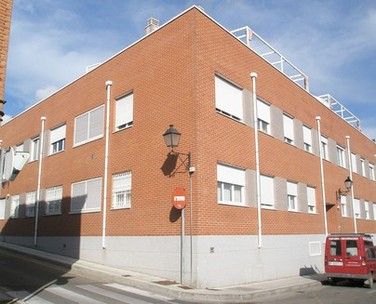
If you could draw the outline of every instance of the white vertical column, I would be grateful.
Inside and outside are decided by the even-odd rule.
[[[253,72],[250,75],[252,80],[253,92],[253,115],[255,144],[255,151],[256,173],[256,199],[257,203],[258,225],[258,248],[262,248],[262,221],[261,212],[260,181],[260,176],[259,153],[259,149],[258,130],[257,107],[257,98],[256,85],[257,73]]]
[[[348,153],[349,167],[349,176],[351,180],[352,181],[353,181],[352,168],[352,163],[350,145],[350,136],[345,136],[346,140]],[[352,184],[351,189],[351,202],[353,217],[354,232],[357,233],[357,222],[355,214],[354,203],[354,189]]]
[[[42,163],[43,157],[44,137],[44,129],[45,125],[46,117],[43,116],[39,119],[41,119],[41,131],[39,143],[39,160],[38,167],[37,188],[36,192],[35,213],[35,217],[34,238],[34,246],[37,246],[38,225],[39,213],[40,192],[41,183]]]
[[[323,161],[321,143],[321,127],[320,122],[321,118],[320,116],[316,116],[317,125],[318,133],[318,144],[320,163],[320,170],[321,190],[322,197],[323,211],[324,218],[325,236],[329,235],[328,234],[328,226],[327,222],[326,205],[326,198],[325,185],[325,181],[323,165]]]

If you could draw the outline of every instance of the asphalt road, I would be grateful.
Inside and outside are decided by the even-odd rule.
[[[62,303],[69,304],[73,303],[94,304],[101,304],[105,303],[114,304],[146,304],[185,303],[171,299],[152,293],[99,278],[101,277],[92,278],[80,277],[75,271],[46,262],[35,259],[31,259],[20,254],[2,249],[0,249],[0,304],[21,300],[17,303],[42,304],[58,304]]]

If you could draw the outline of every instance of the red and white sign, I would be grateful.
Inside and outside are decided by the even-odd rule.
[[[177,209],[184,209],[186,205],[186,197],[185,190],[184,188],[176,187],[173,193],[173,206]]]

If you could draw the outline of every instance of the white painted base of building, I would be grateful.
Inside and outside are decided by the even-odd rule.
[[[311,272],[323,272],[324,248],[325,235],[273,235],[263,236],[262,248],[257,248],[257,236],[240,236],[217,235],[215,236],[196,236],[192,238],[193,250],[192,267],[193,271],[191,276],[190,237],[186,236],[184,247],[184,260],[183,283],[189,285],[200,288],[221,287],[299,275]],[[38,248],[42,250],[63,255],[138,272],[162,277],[179,282],[180,278],[180,236],[163,236],[127,237],[106,237],[106,249],[102,249],[102,237],[38,237]],[[33,237],[3,236],[4,241],[21,245],[33,247]]]

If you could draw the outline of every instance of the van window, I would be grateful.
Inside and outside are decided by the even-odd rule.
[[[341,254],[341,244],[340,240],[332,240],[330,243],[330,255],[333,256],[340,256]]]
[[[369,247],[371,248],[367,248],[366,253],[367,258],[372,259],[376,259],[376,247]]]
[[[346,255],[349,256],[358,256],[357,240],[346,240]]]

